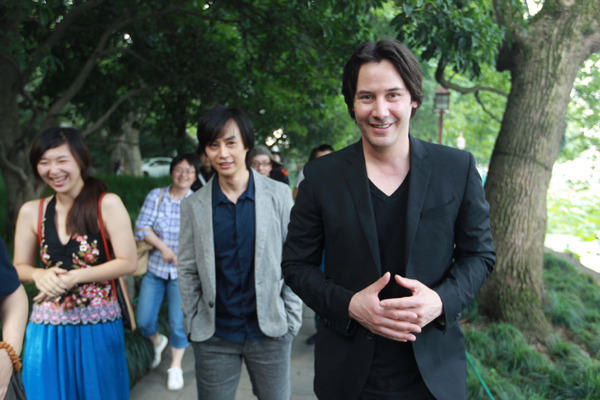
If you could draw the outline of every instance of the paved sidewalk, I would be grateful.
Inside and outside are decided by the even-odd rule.
[[[187,349],[183,361],[184,379],[185,383],[183,390],[176,392],[171,392],[166,389],[167,373],[171,359],[169,346],[163,354],[163,359],[160,365],[143,378],[131,389],[130,400],[197,400],[194,366],[194,358],[191,346]],[[291,363],[291,400],[316,400],[313,390],[314,364],[314,347],[305,343],[306,339],[313,333],[315,328],[314,317],[314,312],[305,306],[303,313],[303,324],[299,333],[292,344]],[[252,393],[252,388],[248,374],[244,366],[235,400],[254,400],[257,398]]]

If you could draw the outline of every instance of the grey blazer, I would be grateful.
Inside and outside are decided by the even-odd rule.
[[[256,304],[259,327],[266,336],[279,337],[289,332],[295,335],[301,326],[302,318],[302,302],[284,282],[281,269],[282,247],[287,235],[287,229],[293,201],[289,187],[282,183],[263,176],[251,169],[254,178],[255,190],[255,216],[256,222],[255,245],[255,272]],[[215,334],[216,279],[212,211],[212,184],[210,180],[203,188],[182,201],[177,270],[184,317],[184,327],[188,340],[199,342],[207,340]]]

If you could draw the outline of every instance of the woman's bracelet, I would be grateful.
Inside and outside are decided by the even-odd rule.
[[[5,349],[7,352],[13,364],[14,370],[18,372],[19,371],[21,370],[22,364],[20,360],[19,359],[19,355],[17,355],[14,349],[9,343],[2,341],[0,341],[0,349]]]

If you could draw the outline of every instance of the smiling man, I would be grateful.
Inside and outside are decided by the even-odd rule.
[[[459,321],[461,312],[475,296],[493,268],[495,258],[489,222],[489,210],[474,159],[470,153],[421,141],[409,134],[410,121],[423,100],[421,67],[411,52],[395,39],[364,43],[345,65],[342,91],[350,114],[360,130],[361,139],[353,145],[307,164],[292,213],[282,263],[286,283],[322,317],[316,339],[314,388],[319,399],[361,400],[380,399],[441,399],[454,400],[466,398],[466,372],[464,340]],[[323,251],[325,260],[323,273],[319,268]]]
[[[290,398],[290,361],[291,343],[301,324],[302,301],[284,284],[280,266],[283,243],[286,237],[292,200],[289,187],[248,168],[246,161],[248,151],[253,148],[254,130],[249,117],[241,109],[218,106],[206,112],[198,127],[199,148],[206,155],[216,175],[201,189],[182,202],[178,268],[184,318],[184,328],[194,350],[198,399],[207,400],[234,400],[240,377],[242,358],[245,362],[251,378],[254,394],[260,399],[282,400]]]

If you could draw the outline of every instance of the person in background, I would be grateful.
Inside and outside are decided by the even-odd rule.
[[[188,344],[183,327],[183,317],[176,265],[177,261],[181,201],[193,193],[191,187],[198,174],[199,167],[197,157],[191,154],[183,154],[173,158],[170,165],[172,184],[166,187],[153,189],[147,196],[135,224],[137,240],[143,240],[154,247],[149,257],[148,271],[142,279],[137,310],[137,322],[142,336],[149,338],[154,346],[154,358],[150,368],[155,368],[160,364],[162,353],[168,342],[167,338],[159,332],[158,315],[166,294],[168,305],[169,334],[171,345],[171,364],[168,370],[167,388],[172,391],[181,390],[184,384],[182,362],[185,350]]]
[[[292,200],[289,187],[262,175],[247,166],[247,156],[254,143],[254,130],[249,117],[241,109],[216,106],[203,115],[198,127],[199,148],[207,155],[216,174],[210,183],[182,202],[178,267],[185,330],[194,350],[198,400],[234,400],[241,373],[241,364],[243,359],[251,379],[254,394],[261,400],[281,400],[290,398],[290,363],[291,343],[300,328],[302,316],[302,301],[284,284],[280,265],[282,246],[286,236]]]
[[[2,325],[2,339],[0,353],[0,399],[3,399],[6,393],[14,371],[20,368],[19,356],[21,352],[28,314],[28,299],[25,290],[21,284],[17,273],[14,267],[10,262],[5,244],[0,237],[0,321]]]
[[[332,146],[328,144],[322,144],[315,147],[310,151],[308,162],[312,160],[334,152],[334,150]],[[304,179],[304,174],[303,169],[299,172],[296,184],[293,190],[293,197],[295,200],[299,189],[300,184]]]
[[[281,164],[275,160],[271,152],[266,146],[262,145],[255,145],[248,153],[248,159],[249,165],[263,176],[270,177],[273,169],[281,167]]]
[[[460,313],[474,298],[494,267],[495,255],[490,226],[489,209],[473,155],[464,151],[419,140],[409,134],[410,121],[423,101],[422,76],[419,62],[405,46],[393,39],[365,43],[356,50],[344,68],[342,90],[350,114],[360,131],[360,141],[328,156],[313,160],[304,169],[305,179],[302,183],[291,215],[288,236],[284,246],[282,266],[286,283],[321,317],[315,347],[315,391],[319,399],[335,400],[358,399],[420,399],[455,400],[466,399],[466,366],[464,337],[460,325]],[[324,252],[325,272],[319,270]]]
[[[196,191],[205,185],[210,179],[213,175],[213,171],[209,161],[204,153],[199,153],[198,157],[200,164],[198,176],[196,180],[191,187],[192,191]]]
[[[119,400],[129,398],[129,378],[124,343],[124,333],[120,307],[110,281],[136,270],[136,247],[129,215],[121,200],[116,194],[108,193],[106,183],[87,174],[92,158],[80,132],[74,128],[56,128],[45,130],[33,141],[30,152],[30,162],[36,176],[51,188],[54,193],[47,198],[26,202],[20,209],[16,225],[14,252],[14,263],[21,281],[34,284],[39,292],[33,299],[34,303],[26,332],[23,379],[27,395],[30,399],[71,399],[96,398]],[[99,209],[109,245],[105,249],[101,233]],[[43,264],[42,268],[35,267],[37,251]],[[112,251],[114,255],[109,262],[107,255]]]
[[[113,172],[118,175],[121,175],[122,173],[122,169],[121,160],[118,158],[116,158],[113,162]]]
[[[272,146],[271,151],[274,160],[282,166],[278,167],[279,168],[274,167],[270,174],[271,178],[284,183],[288,185],[290,184],[289,176],[289,172],[284,168],[284,162],[281,154],[277,146]]]

